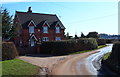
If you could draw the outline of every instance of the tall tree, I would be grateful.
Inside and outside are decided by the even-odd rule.
[[[76,33],[74,38],[77,39],[78,39],[78,37]]]
[[[81,33],[81,38],[84,38],[85,36],[82,31]]]
[[[2,38],[3,40],[11,38],[14,33],[15,27],[14,29],[13,22],[12,15],[9,15],[9,13],[7,9],[3,9],[3,7],[1,12],[2,16]]]

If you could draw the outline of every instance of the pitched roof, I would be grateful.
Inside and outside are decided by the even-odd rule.
[[[55,14],[47,14],[37,13],[23,12],[16,11],[16,15],[18,16],[20,23],[21,24],[23,28],[27,28],[29,23],[30,23],[30,22],[32,19],[35,24],[36,24],[36,28],[41,28],[44,22],[47,21],[47,22],[50,26],[50,28],[54,28],[54,24],[57,22],[59,22],[61,26],[62,29],[65,29],[64,25],[62,23]]]
[[[34,34],[32,33],[29,38],[30,41],[33,37],[37,42],[38,40]]]

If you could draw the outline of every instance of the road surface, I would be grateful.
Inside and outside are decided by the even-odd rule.
[[[100,62],[101,58],[105,53],[110,52],[111,52],[112,48],[112,44],[108,46],[100,49],[96,51],[86,52],[88,53],[79,54],[75,56],[70,58],[71,59],[68,59],[62,63],[58,64],[55,68],[55,70],[54,68],[52,74],[55,75],[98,75],[98,71],[96,71],[100,69],[100,63],[96,63],[99,62]]]
[[[96,61],[98,62],[100,60],[101,56],[108,52],[111,52],[112,48],[112,45],[110,45],[108,46],[103,48],[95,51],[92,51],[80,54],[70,55],[62,56],[46,57],[42,57],[22,56],[18,58],[21,59],[35,65],[42,67],[47,67],[49,69],[50,73],[50,75],[98,75],[98,71],[96,70],[100,69],[100,64],[95,62]]]

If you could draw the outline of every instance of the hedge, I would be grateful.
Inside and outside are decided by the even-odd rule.
[[[82,39],[72,40],[74,39],[70,40],[58,41],[53,41],[43,42],[41,46],[41,53],[47,54],[58,55],[62,55],[74,52],[84,50],[91,50],[97,48],[98,44],[97,45],[96,39],[92,38],[80,38]]]
[[[15,43],[9,42],[2,42],[2,60],[7,60],[14,59],[17,55],[18,57],[18,53],[16,48],[14,44]]]
[[[120,56],[119,58],[120,54],[120,42],[116,42],[118,43],[114,43],[112,50],[112,52],[110,56],[106,61],[105,59],[105,62],[109,67],[110,68],[114,71],[120,74]]]
[[[109,44],[114,43],[120,40],[116,39],[105,39],[106,43]]]
[[[98,45],[105,45],[106,44],[106,40],[104,39],[96,39],[98,43]]]

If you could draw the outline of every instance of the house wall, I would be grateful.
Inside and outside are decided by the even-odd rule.
[[[21,46],[20,43],[21,39],[22,41],[22,45],[23,47],[28,46],[27,51],[26,49],[27,52],[31,50],[30,48],[31,48],[29,44],[30,35],[29,32],[29,28],[27,29],[23,29],[19,21],[19,17],[18,19],[17,14],[14,19],[14,25],[16,26],[17,30],[15,33],[17,35],[14,39],[14,43],[19,47]],[[39,32],[38,29],[35,28],[34,31],[35,33],[34,34],[37,39],[39,39],[40,38],[42,42],[43,38],[44,37],[48,37],[49,39],[49,41],[54,41],[56,37],[61,37],[61,40],[64,40],[64,29],[62,29],[61,28],[60,33],[56,33],[55,29],[51,29],[48,27],[48,33],[43,33],[43,29],[39,29],[41,30]],[[32,24],[31,22],[30,26],[34,26],[33,22]],[[48,26],[49,25],[47,24],[42,25],[44,26]],[[59,26],[60,28],[60,25],[55,25],[58,27]],[[24,47],[23,50],[25,50]],[[36,50],[36,45],[35,48]],[[39,52],[39,49],[38,50]]]
[[[61,28],[60,33],[56,33],[55,30],[56,29],[48,29],[48,33],[43,33],[43,30],[38,31],[38,29],[33,30],[36,32],[34,34],[38,40],[40,38],[42,42],[42,38],[44,37],[48,37],[49,39],[49,41],[51,41],[55,40],[55,37],[61,37],[61,40],[64,40],[64,30],[62,29]],[[22,40],[22,44],[23,46],[28,45],[29,45],[29,37],[30,39],[29,29],[22,29],[21,36],[16,39],[15,39],[19,45],[20,40]]]

